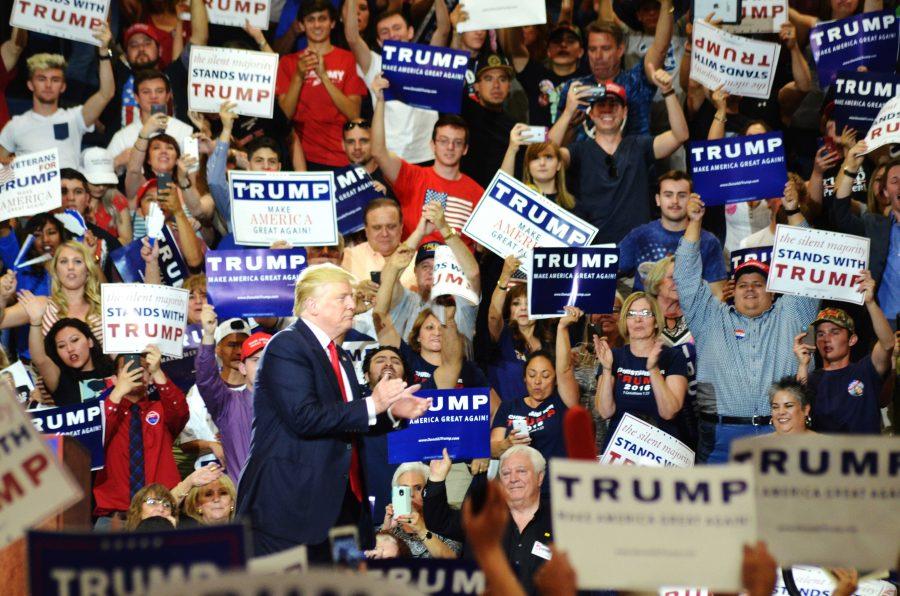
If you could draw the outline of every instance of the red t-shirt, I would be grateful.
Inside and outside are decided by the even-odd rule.
[[[350,164],[342,147],[342,128],[347,119],[337,108],[315,72],[311,70],[304,80],[293,121],[295,130],[300,139],[305,156],[308,161],[331,166],[345,166]],[[352,53],[335,46],[323,59],[330,81],[348,97],[355,95],[366,96],[367,90],[364,82],[357,73],[355,60]],[[281,95],[287,92],[302,52],[282,56],[279,63],[275,94]]]
[[[415,229],[421,217],[426,194],[436,195],[441,198],[446,195],[445,217],[449,225],[458,232],[462,229],[484,192],[483,188],[467,175],[461,174],[458,180],[450,180],[439,176],[432,167],[424,167],[403,162],[396,180],[392,185],[395,194],[402,208],[403,220],[403,239],[407,238]],[[443,236],[437,231],[423,238],[422,242],[436,241],[443,242]],[[474,241],[464,235],[462,238],[470,248],[474,248]]]
[[[0,120],[0,130],[2,130],[6,123],[11,119],[8,109],[8,105],[6,99],[6,89],[9,84],[15,77],[16,73],[16,69],[9,71],[6,68],[2,60],[0,60],[0,93]]]
[[[92,213],[95,224],[115,237],[118,237],[117,222],[107,211],[102,205],[98,205]],[[112,200],[115,211],[120,212],[128,208],[127,199],[121,193],[116,193]]]

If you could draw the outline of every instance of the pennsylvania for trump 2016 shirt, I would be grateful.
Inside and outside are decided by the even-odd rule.
[[[674,420],[668,421],[661,418],[654,396],[647,364],[647,358],[634,356],[629,345],[612,349],[613,354],[614,398],[616,410],[610,422],[607,440],[613,435],[618,424],[626,412],[650,423],[673,436],[680,439],[678,427]],[[685,357],[680,349],[664,347],[661,352],[658,361],[660,371],[664,377],[675,375],[688,377],[688,367]]]

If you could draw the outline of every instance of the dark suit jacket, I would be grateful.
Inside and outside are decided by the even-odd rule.
[[[347,490],[351,457],[351,440],[365,433],[387,432],[394,426],[383,413],[375,426],[369,427],[366,403],[362,400],[350,358],[343,350],[339,350],[340,359],[353,391],[353,401],[345,403],[328,357],[311,329],[299,318],[292,326],[278,333],[270,340],[260,361],[255,385],[253,430],[249,457],[240,477],[236,513],[251,522],[252,532],[266,534],[281,543],[316,544],[324,542],[338,517]],[[371,528],[368,501],[359,508]]]

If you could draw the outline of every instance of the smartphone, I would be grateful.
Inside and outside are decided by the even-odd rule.
[[[396,486],[392,488],[392,495],[393,517],[406,516],[410,515],[412,511],[411,497],[412,489],[407,486]]]
[[[189,173],[194,173],[199,171],[199,162],[200,158],[199,149],[199,141],[196,137],[188,136],[181,139],[181,151],[182,155],[194,157],[197,161],[194,165],[189,168]]]
[[[123,359],[123,369],[128,368],[129,363],[133,363],[130,370],[135,370],[140,368],[141,366],[140,360],[141,354],[137,353],[138,354],[124,354]]]
[[[811,347],[816,347],[816,341],[815,328],[811,325],[810,325],[806,334],[802,342],[804,344]]]
[[[355,526],[347,525],[332,528],[329,532],[329,540],[331,548],[332,559],[335,564],[353,564],[365,558],[359,547],[359,541],[357,528]]]
[[[548,131],[547,127],[541,126],[529,126],[520,135],[523,142],[530,144],[546,142],[547,140]]]
[[[171,173],[160,173],[157,177],[157,187],[160,192],[168,187],[172,186],[173,179]]]
[[[589,102],[595,101],[606,96],[606,89],[605,85],[596,85],[590,89],[590,93],[588,97]]]
[[[530,434],[528,425],[525,419],[520,418],[513,420],[512,425],[513,432],[520,436],[527,436]]]
[[[164,104],[151,104],[151,116],[158,113],[167,114],[167,106]]]
[[[379,271],[371,271],[370,274],[371,281],[375,283],[380,284],[381,282],[381,272]]]

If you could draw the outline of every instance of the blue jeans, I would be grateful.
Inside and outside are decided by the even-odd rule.
[[[748,424],[728,424],[714,423],[701,420],[699,424],[699,437],[696,462],[711,464],[727,463],[729,458],[730,445],[733,440],[748,436],[760,436],[774,432],[772,425],[764,425],[756,426]]]

